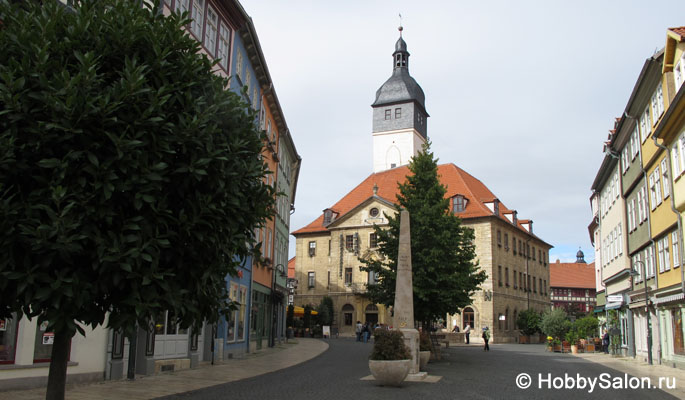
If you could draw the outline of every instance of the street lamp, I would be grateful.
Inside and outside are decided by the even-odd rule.
[[[270,347],[273,347],[275,344],[275,333],[277,325],[276,303],[276,299],[275,292],[277,272],[279,273],[282,278],[286,277],[284,265],[278,264],[272,267],[273,280],[272,278],[271,296],[272,300],[271,304],[272,310],[272,327],[270,337]]]
[[[645,297],[645,308],[647,327],[647,336],[648,358],[648,362],[651,366],[653,364],[652,355],[652,341],[651,326],[649,306],[649,288],[647,284],[646,266],[644,262],[636,259],[633,263],[642,265],[642,274],[644,287]],[[630,273],[632,277],[640,275],[640,274],[636,269],[632,269]]]

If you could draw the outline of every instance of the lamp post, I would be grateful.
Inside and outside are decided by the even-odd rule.
[[[277,324],[276,303],[275,289],[276,285],[276,275],[277,271],[281,276],[281,277],[285,277],[284,266],[283,264],[278,264],[272,267],[272,273],[273,277],[272,281],[271,294],[272,321],[272,325],[270,337],[270,347],[273,347],[275,344],[275,340]]]
[[[649,288],[647,284],[646,266],[644,262],[639,260],[637,260],[632,263],[642,265],[642,274],[644,287],[645,297],[645,308],[647,327],[647,338],[648,358],[648,362],[651,366],[653,364],[652,355],[652,339],[651,326],[649,306]],[[636,269],[632,269],[630,274],[634,277],[635,276],[640,275]]]

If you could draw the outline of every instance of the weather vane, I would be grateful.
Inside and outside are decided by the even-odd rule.
[[[400,22],[400,27],[399,25],[398,29],[400,33],[400,36],[402,36],[403,27],[402,26],[402,17],[400,12],[399,16]]]

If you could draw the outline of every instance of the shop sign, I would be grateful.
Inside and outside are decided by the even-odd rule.
[[[52,345],[54,342],[54,333],[50,332],[47,332],[43,334],[42,340],[42,344],[45,345]]]
[[[622,302],[623,300],[623,296],[621,295],[609,295],[607,298],[607,302]]]

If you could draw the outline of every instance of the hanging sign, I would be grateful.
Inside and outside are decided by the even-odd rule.
[[[607,297],[607,302],[622,302],[623,300],[623,296],[621,295],[610,295],[608,296]]]

